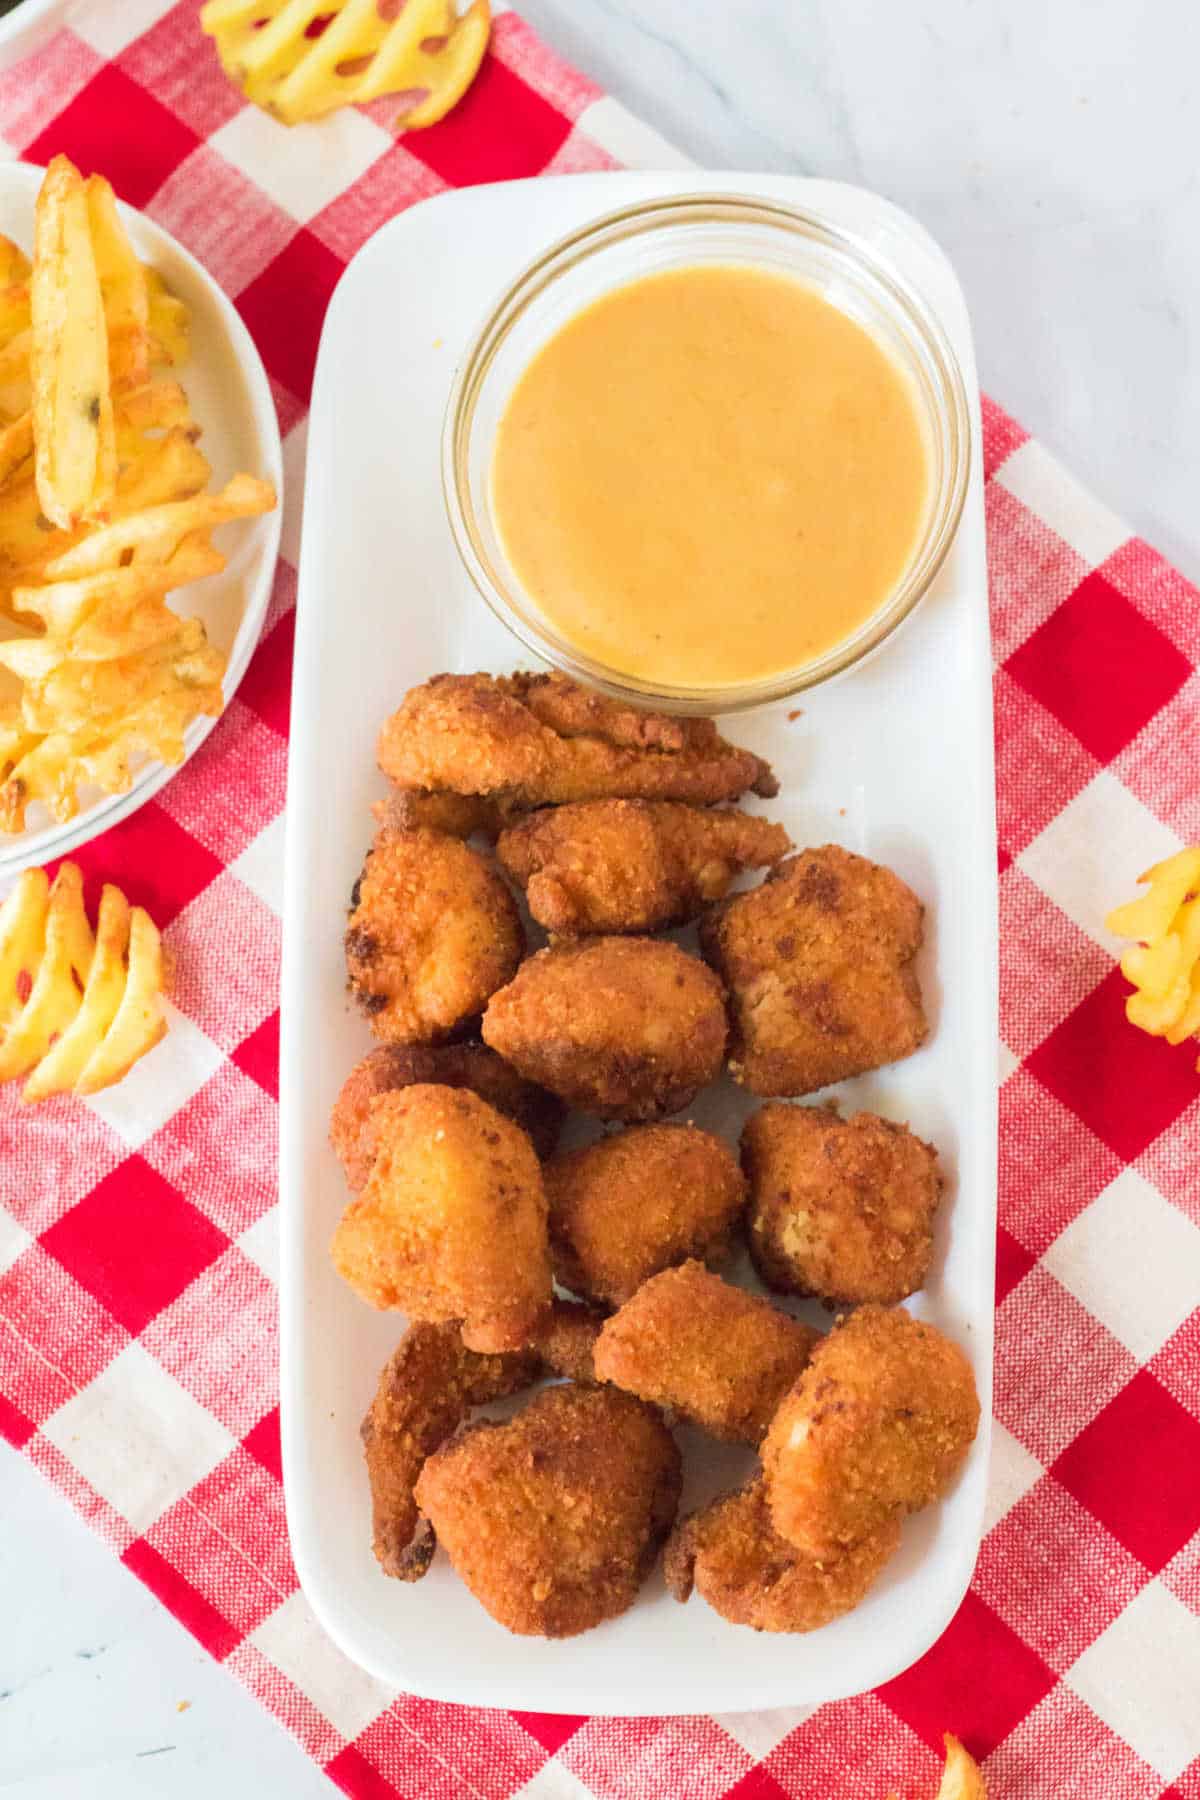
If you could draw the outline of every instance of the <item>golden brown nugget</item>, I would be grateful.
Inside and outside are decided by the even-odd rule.
[[[540,1355],[532,1349],[486,1356],[465,1348],[457,1322],[440,1323],[418,1322],[410,1326],[381,1373],[375,1398],[360,1427],[372,1497],[374,1553],[385,1575],[408,1581],[419,1579],[427,1571],[435,1546],[431,1532],[418,1532],[418,1510],[412,1490],[426,1458],[455,1432],[472,1406],[499,1399],[533,1383],[543,1371]]]
[[[834,1557],[820,1560],[804,1554],[779,1536],[772,1525],[761,1476],[737,1492],[723,1496],[681,1522],[673,1530],[663,1558],[666,1584],[676,1601],[687,1602],[694,1588],[725,1620],[766,1632],[797,1633],[819,1629],[859,1605],[900,1543],[900,1521],[888,1520],[875,1533]]]
[[[363,1058],[347,1076],[331,1114],[330,1141],[343,1166],[349,1188],[359,1192],[369,1177],[377,1146],[370,1105],[377,1095],[417,1083],[469,1088],[528,1132],[540,1158],[553,1154],[566,1110],[556,1097],[519,1076],[502,1058],[482,1044],[451,1044],[434,1046],[381,1045]]]
[[[597,1309],[581,1302],[555,1297],[548,1313],[542,1314],[535,1328],[530,1347],[537,1353],[545,1373],[564,1377],[581,1384],[595,1383],[594,1350],[606,1315]]]
[[[695,1261],[652,1277],[603,1327],[593,1357],[598,1378],[672,1411],[719,1439],[758,1445],[781,1402],[806,1366],[820,1335],[760,1297],[727,1283]]]
[[[778,1292],[812,1295],[840,1303],[896,1303],[923,1286],[933,1248],[932,1225],[943,1187],[934,1149],[903,1126],[864,1111],[844,1119],[831,1107],[766,1104],[747,1121],[741,1139],[743,1164],[751,1186],[747,1219],[750,1253],[762,1281]]]
[[[494,840],[507,825],[514,823],[523,816],[519,810],[508,806],[502,801],[479,796],[462,795],[448,791],[433,791],[393,788],[387,796],[373,805],[372,811],[380,827],[388,829],[410,830],[424,828],[465,839],[477,833]]]
[[[637,1125],[548,1159],[543,1170],[550,1213],[551,1254],[556,1279],[571,1291],[607,1305],[622,1306],[651,1275],[692,1258],[714,1263],[725,1259],[745,1203],[746,1183],[735,1157],[722,1139],[689,1123]]]
[[[723,897],[739,872],[776,863],[791,847],[783,827],[735,810],[707,810],[674,802],[617,799],[577,803],[535,812],[503,832],[497,844],[498,861],[525,890],[531,916],[547,930],[561,936],[650,932],[696,919],[707,904]]]
[[[963,1461],[978,1428],[980,1409],[971,1366],[961,1349],[933,1327],[916,1321],[904,1309],[864,1306],[822,1340],[804,1374],[780,1406],[764,1442],[762,1455],[773,1522],[781,1535],[811,1556],[831,1556],[873,1534],[886,1522],[931,1503],[943,1494]]]
[[[481,1013],[491,994],[513,978],[524,950],[524,933],[514,900],[497,872],[482,855],[455,838],[424,829],[379,832],[354,890],[344,945],[350,986],[376,1037],[395,1043],[433,1042],[450,1036]]]
[[[601,1119],[637,1121],[656,1119],[687,1107],[700,1089],[720,1074],[727,1028],[722,988],[710,969],[672,944],[641,938],[596,938],[545,949],[526,960],[510,984],[491,997],[482,1025],[483,1039],[526,1077],[560,1096],[567,1104]]]
[[[722,903],[700,923],[701,950],[729,989],[731,1005],[730,1069],[737,1081],[763,1097],[801,1095],[909,1055],[924,1042],[928,1030],[913,963],[922,940],[923,907],[915,895],[892,871],[833,845],[803,852],[778,865],[759,888]]]
[[[711,720],[674,718],[627,706],[589,690],[560,674],[519,674],[506,678],[479,673],[470,675],[443,674],[410,691],[378,735],[378,759],[381,770],[400,787],[501,797],[518,808],[613,797],[679,800],[702,804],[734,799],[748,790],[769,797],[779,787],[765,761],[722,740]]]
[[[430,1529],[418,1530],[418,1510],[412,1490],[426,1458],[452,1435],[473,1407],[514,1394],[548,1373],[583,1382],[594,1380],[592,1349],[603,1319],[578,1303],[556,1299],[538,1324],[532,1344],[520,1351],[483,1355],[465,1348],[457,1322],[411,1324],[381,1373],[375,1398],[361,1428],[373,1507],[373,1550],[385,1574],[403,1580],[420,1580],[431,1562],[436,1542]]]
[[[371,1173],[363,1192],[348,1204],[332,1240],[331,1253],[337,1271],[364,1300],[380,1309],[401,1308],[418,1320],[461,1319],[465,1346],[487,1353],[525,1346],[550,1302],[552,1289],[547,1234],[547,1210],[540,1165],[528,1135],[470,1090],[418,1084],[377,1097],[370,1108],[378,1145]]]
[[[680,1454],[667,1428],[652,1409],[613,1390],[567,1385],[545,1389],[511,1421],[472,1425],[427,1460],[415,1486],[417,1501],[461,1578],[493,1618],[515,1634],[556,1638],[578,1634],[630,1608],[674,1519],[680,1490]]]

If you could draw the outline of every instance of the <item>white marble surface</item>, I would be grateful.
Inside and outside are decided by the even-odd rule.
[[[961,0],[808,0],[757,0],[754,5],[678,0],[525,0],[524,12],[560,50],[707,167],[793,169],[875,186],[919,216],[955,259],[972,306],[984,385],[1144,534],[1200,580],[1200,248],[1194,86],[1200,48],[1200,15],[1190,0],[1063,0],[964,5]],[[4,1451],[0,1478],[0,1790],[26,1800],[207,1800],[215,1789],[231,1800],[329,1795],[326,1780],[17,1458]]]

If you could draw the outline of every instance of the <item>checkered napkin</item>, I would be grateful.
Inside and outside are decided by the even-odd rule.
[[[941,1728],[951,1726],[986,1763],[996,1800],[1200,1800],[1200,1087],[1190,1055],[1128,1029],[1104,916],[1144,866],[1200,835],[1195,736],[1200,714],[1200,594],[1093,500],[1011,418],[984,402],[1000,839],[1002,1075],[996,1429],[988,1527],[972,1589],[946,1634],[920,1663],[876,1693],[809,1712],[633,1721],[470,1710],[395,1694],[347,1662],[324,1636],[299,1589],[288,1551],[280,1478],[275,1337],[277,989],[285,745],[306,406],[322,314],[344,263],[373,230],[409,203],[461,183],[631,164],[680,166],[669,147],[551,55],[511,11],[497,18],[493,49],[466,101],[439,126],[393,142],[386,103],[289,132],[239,100],[198,29],[195,0],[96,0],[0,78],[0,136],[13,153],[41,163],[63,150],[180,238],[230,291],[261,348],[281,415],[289,487],[282,559],[264,637],[237,696],[204,748],[152,803],[77,854],[91,882],[122,881],[165,927],[180,973],[168,1039],[118,1087],[86,1105],[65,1099],[21,1115],[12,1083],[0,1093],[0,1425],[156,1595],[353,1796],[544,1800],[878,1800],[891,1787],[928,1790]]]

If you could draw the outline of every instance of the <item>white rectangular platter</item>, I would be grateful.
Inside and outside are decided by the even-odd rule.
[[[310,425],[295,664],[287,832],[282,1068],[282,1424],[288,1515],[298,1573],[316,1614],[343,1651],[387,1683],[435,1699],[551,1712],[659,1714],[749,1710],[823,1702],[874,1686],[912,1663],[944,1629],[967,1587],[979,1539],[987,1472],[992,1350],[997,1002],[991,687],[977,390],[968,320],[954,272],[923,230],[889,204],[856,188],[788,177],[603,174],[462,190],[419,205],[381,229],[350,266],[333,299],[323,335]],[[551,1642],[510,1637],[482,1611],[440,1554],[425,1581],[409,1586],[384,1578],[372,1557],[369,1499],[357,1428],[404,1320],[365,1307],[333,1272],[326,1246],[347,1196],[325,1129],[340,1082],[371,1041],[347,999],[341,939],[349,893],[373,831],[369,805],[385,789],[374,762],[375,731],[408,687],[441,670],[509,669],[529,660],[484,607],[455,558],[439,486],[439,440],[452,370],[493,298],[536,253],[592,217],[652,195],[738,190],[813,209],[867,242],[927,296],[954,342],[972,400],[974,469],[962,527],[933,593],[870,665],[789,705],[728,720],[728,735],[771,758],[783,787],[766,809],[801,846],[834,840],[894,867],[928,904],[922,979],[933,1028],[929,1045],[908,1061],[840,1088],[844,1100],[905,1120],[939,1147],[948,1179],[931,1280],[911,1308],[953,1334],[973,1358],[986,1421],[948,1501],[908,1522],[901,1551],[861,1608],[814,1635],[774,1638],[725,1623],[696,1596],[686,1608],[667,1597],[657,1572],[628,1614],[576,1639]],[[726,1081],[688,1114],[736,1134],[748,1102]],[[741,1466],[713,1448],[685,1491],[685,1505],[740,1477]]]

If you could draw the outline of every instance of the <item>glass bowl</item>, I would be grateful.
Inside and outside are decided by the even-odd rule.
[[[851,668],[878,647],[912,611],[932,584],[953,540],[965,499],[970,461],[969,415],[963,380],[951,345],[934,311],[917,291],[860,241],[811,213],[750,196],[697,194],[640,203],[603,216],[550,247],[521,273],[495,303],[454,374],[442,439],[442,486],[453,536],[466,569],[488,606],[529,650],[553,666],[614,695],[681,714],[741,710],[788,697]],[[707,263],[752,265],[797,277],[873,334],[909,378],[926,442],[930,480],[924,522],[905,572],[877,609],[855,632],[823,654],[755,681],[701,688],[653,683],[591,658],[558,632],[525,590],[507,558],[490,506],[489,481],[495,435],[512,390],[531,360],[570,318],[609,291],[653,273]]]

